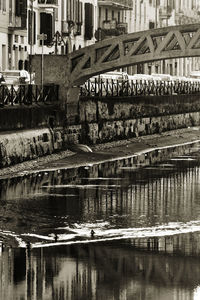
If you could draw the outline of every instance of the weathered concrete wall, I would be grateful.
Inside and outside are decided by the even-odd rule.
[[[177,95],[173,96],[154,96],[127,98],[87,99],[81,98],[79,105],[79,110],[80,122],[82,125],[82,142],[94,144],[109,141],[128,138],[137,136],[157,133],[169,130],[187,127],[191,126],[200,125],[200,95]]]
[[[24,161],[32,159],[45,155],[50,154],[58,150],[61,150],[63,146],[63,140],[61,132],[57,131],[58,132],[53,132],[52,130],[47,128],[42,128],[44,129],[24,130],[14,132],[4,133],[0,134],[0,168],[4,167]]]
[[[0,108],[0,132],[5,131],[22,129],[39,128],[50,126],[51,127],[58,127],[63,125],[63,121],[64,117],[62,113],[59,109],[58,104],[46,105],[40,104],[42,105],[38,105],[24,106],[25,105],[17,106],[5,106],[4,108]]]
[[[79,104],[79,122],[70,125],[65,122],[65,114],[59,112],[56,107],[18,107],[4,108],[0,109],[0,126],[1,130],[0,139],[0,168],[62,150],[66,150],[70,144],[79,143],[84,143],[88,145],[110,141],[157,133],[169,130],[200,125],[200,95],[176,95],[178,96],[152,97],[144,97],[121,99],[110,98],[104,99],[80,99]]]
[[[84,98],[80,98],[79,109],[80,121],[81,123],[85,122],[89,123],[94,122],[98,122],[102,120],[117,120],[147,117],[154,117],[164,115],[178,114],[183,113],[200,111],[200,95],[170,95],[168,96],[145,96],[118,98],[103,98],[99,99],[91,98],[92,99]]]
[[[66,122],[69,124],[73,124],[77,121],[78,117],[78,108],[79,92],[79,88],[75,86],[70,86],[69,69],[71,68],[68,57],[65,55],[44,55],[44,67],[43,74],[44,84],[59,84],[59,95],[60,109],[65,112],[66,118]],[[36,75],[35,80],[35,84],[41,84],[41,63],[42,55],[34,55],[32,58],[32,68]]]

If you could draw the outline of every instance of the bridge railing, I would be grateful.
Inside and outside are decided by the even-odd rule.
[[[81,96],[104,97],[110,96],[114,97],[125,96],[136,96],[159,95],[165,95],[186,94],[193,94],[200,93],[200,82],[194,81],[195,82],[189,81],[151,81],[141,80],[135,81],[131,80],[121,81],[123,80],[97,79],[93,80],[89,80],[81,86],[80,94]]]
[[[57,85],[42,85],[44,86],[38,85],[11,85],[3,84],[1,85],[0,86],[0,106],[2,107],[10,105],[30,105],[34,103],[50,103],[56,101],[58,101],[58,96],[59,86]]]

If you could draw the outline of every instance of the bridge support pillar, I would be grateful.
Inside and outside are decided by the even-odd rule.
[[[43,55],[43,64],[42,63],[42,55],[32,55],[32,70],[35,74],[35,84],[41,85],[42,71],[43,73],[43,84],[46,85],[51,84],[55,84],[59,85],[59,99],[54,100],[59,100],[61,112],[62,110],[65,114],[65,124],[71,125],[77,123],[79,116],[78,112],[79,94],[79,90],[80,90],[78,86],[72,86],[70,82],[70,78],[69,61],[68,57],[65,55]],[[44,65],[43,70],[40,68]]]
[[[80,88],[78,87],[68,87],[67,90],[67,97],[65,103],[66,120],[67,124],[72,124],[77,123],[79,117],[78,110],[79,96],[80,92]]]

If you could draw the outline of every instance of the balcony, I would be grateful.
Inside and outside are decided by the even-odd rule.
[[[38,0],[38,6],[41,8],[57,8],[58,6],[56,2],[56,0]]]
[[[119,23],[118,23],[116,27],[117,29],[120,33],[121,34],[127,34],[128,32],[128,24],[123,22],[124,23],[121,22]]]
[[[200,21],[200,18],[199,11],[198,11],[194,9],[195,10],[188,10],[183,12],[183,11],[176,12],[175,15],[176,24],[180,24],[197,23]]]
[[[132,10],[133,8],[133,1],[131,0],[98,0],[98,5],[101,6],[105,6],[110,7],[117,8],[121,10]]]
[[[14,30],[25,30],[26,28],[26,16],[22,16],[20,17],[16,16],[13,14],[9,16],[9,24],[8,29],[13,31]]]
[[[118,22],[115,20],[111,20],[109,21],[103,21],[102,28],[104,31],[107,30],[116,30],[121,34],[127,33],[128,25],[127,23],[123,22]]]
[[[121,34],[125,34],[127,33],[128,25],[129,24],[125,23],[119,22],[121,23],[116,22],[116,20],[112,20],[110,21],[104,21],[102,25],[102,28],[98,28],[98,29],[95,33],[95,37],[98,41],[101,40],[108,38],[109,38],[121,35]]]
[[[159,14],[160,19],[169,19],[171,17],[172,13],[172,8],[168,6],[169,7],[165,7],[161,8],[160,7]]]

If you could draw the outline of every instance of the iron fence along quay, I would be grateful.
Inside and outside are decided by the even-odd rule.
[[[80,94],[81,96],[104,97],[110,96],[114,97],[127,96],[136,96],[159,95],[164,95],[187,94],[195,94],[200,92],[200,81],[193,81],[195,82],[189,81],[148,81],[144,80],[142,81],[138,80],[138,81],[129,80],[121,81],[123,80],[105,79],[107,80],[95,78],[94,80],[89,80],[84,83],[81,87]]]
[[[59,86],[57,85],[22,85],[24,84],[18,85],[9,85],[3,84],[1,85],[0,86],[0,106],[2,107],[10,105],[14,106],[15,105],[30,105],[36,103],[50,103],[56,101],[58,101],[58,92]]]

